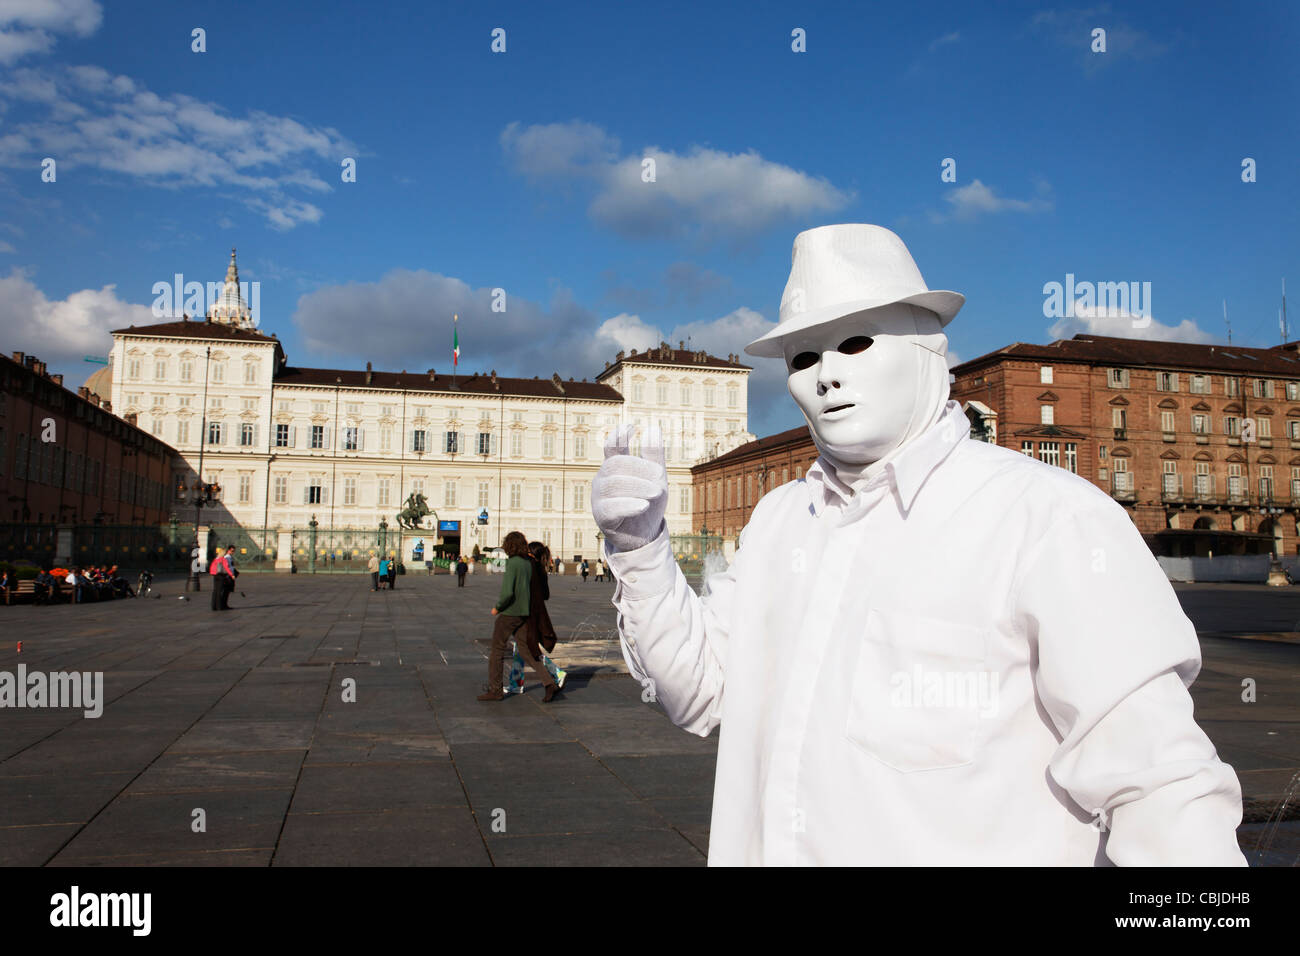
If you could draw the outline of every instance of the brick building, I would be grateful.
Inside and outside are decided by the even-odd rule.
[[[61,375],[49,375],[44,362],[16,351],[11,359],[0,355],[0,521],[36,525],[77,524],[161,524],[167,521],[173,448],[112,413],[110,404],[83,386],[76,394],[63,387]]]
[[[789,481],[801,479],[819,455],[806,425],[743,444],[707,462],[694,466],[691,470],[695,492],[693,502],[693,530],[720,535],[732,541],[747,523],[758,500],[769,491]]]
[[[1264,349],[1078,335],[1044,345],[1016,343],[953,367],[952,397],[962,402],[972,423],[972,434],[1072,471],[1100,486],[1124,506],[1156,554],[1197,555],[1259,553],[1300,554],[1296,515],[1300,515],[1300,356],[1297,342]]]

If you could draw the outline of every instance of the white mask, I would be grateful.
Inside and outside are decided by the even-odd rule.
[[[788,335],[783,341],[788,372],[788,390],[806,417],[817,448],[847,484],[873,475],[940,417],[948,399],[947,339],[935,314],[908,304],[895,304],[847,316]]]

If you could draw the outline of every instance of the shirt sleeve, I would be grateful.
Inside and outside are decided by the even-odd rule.
[[[649,689],[675,725],[700,736],[707,736],[720,722],[728,632],[741,556],[739,549],[730,568],[709,578],[709,597],[697,597],[677,565],[665,526],[655,540],[635,551],[607,553],[607,568],[617,581],[613,598],[624,656],[632,676]]]
[[[1242,815],[1241,789],[1234,770],[1219,759],[1214,746],[1195,721],[1189,688],[1202,666],[1198,639],[1163,571],[1124,510],[1106,500],[1091,506],[1068,503],[1026,560],[1012,598],[1014,619],[1036,650],[1035,688],[1061,740],[1049,763],[1050,776],[1107,834],[1105,850],[1112,863],[1125,866],[1246,865],[1234,835]]]

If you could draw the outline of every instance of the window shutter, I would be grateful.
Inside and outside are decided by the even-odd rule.
[[[253,426],[253,446],[256,447],[259,445],[259,440],[260,424],[255,423]]]
[[[365,431],[363,428],[358,427],[357,434],[357,451],[364,451],[365,443],[364,439]]]
[[[467,443],[468,433],[462,432],[457,432],[457,450],[461,453],[465,453],[467,449]]]
[[[332,428],[329,426],[325,426],[324,431],[324,442],[323,447],[325,450],[329,450],[331,446],[331,436]]]
[[[494,432],[490,437],[489,449],[490,455],[495,456],[498,454],[498,437]]]
[[[304,486],[303,504],[310,504],[310,478],[308,484]]]

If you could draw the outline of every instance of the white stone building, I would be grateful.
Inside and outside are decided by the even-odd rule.
[[[382,518],[396,528],[395,516],[411,493],[423,493],[439,521],[459,522],[439,543],[463,551],[494,546],[512,529],[543,541],[566,560],[599,553],[588,489],[602,460],[604,433],[619,421],[657,422],[668,439],[669,499],[666,518],[672,533],[690,533],[693,507],[690,466],[754,438],[747,430],[747,381],[750,370],[734,354],[725,359],[667,346],[618,356],[591,382],[535,377],[531,379],[435,372],[322,369],[291,366],[277,337],[256,329],[240,294],[233,252],[221,298],[202,321],[183,320],[115,330],[110,369],[95,385],[102,395],[108,386],[114,411],[177,448],[175,512],[181,522],[194,521],[194,507],[182,499],[198,476],[201,439],[203,480],[221,486],[220,500],[202,508],[204,524],[236,523],[248,528],[303,529],[314,516],[322,528],[376,529]],[[475,520],[486,509],[488,524]]]

